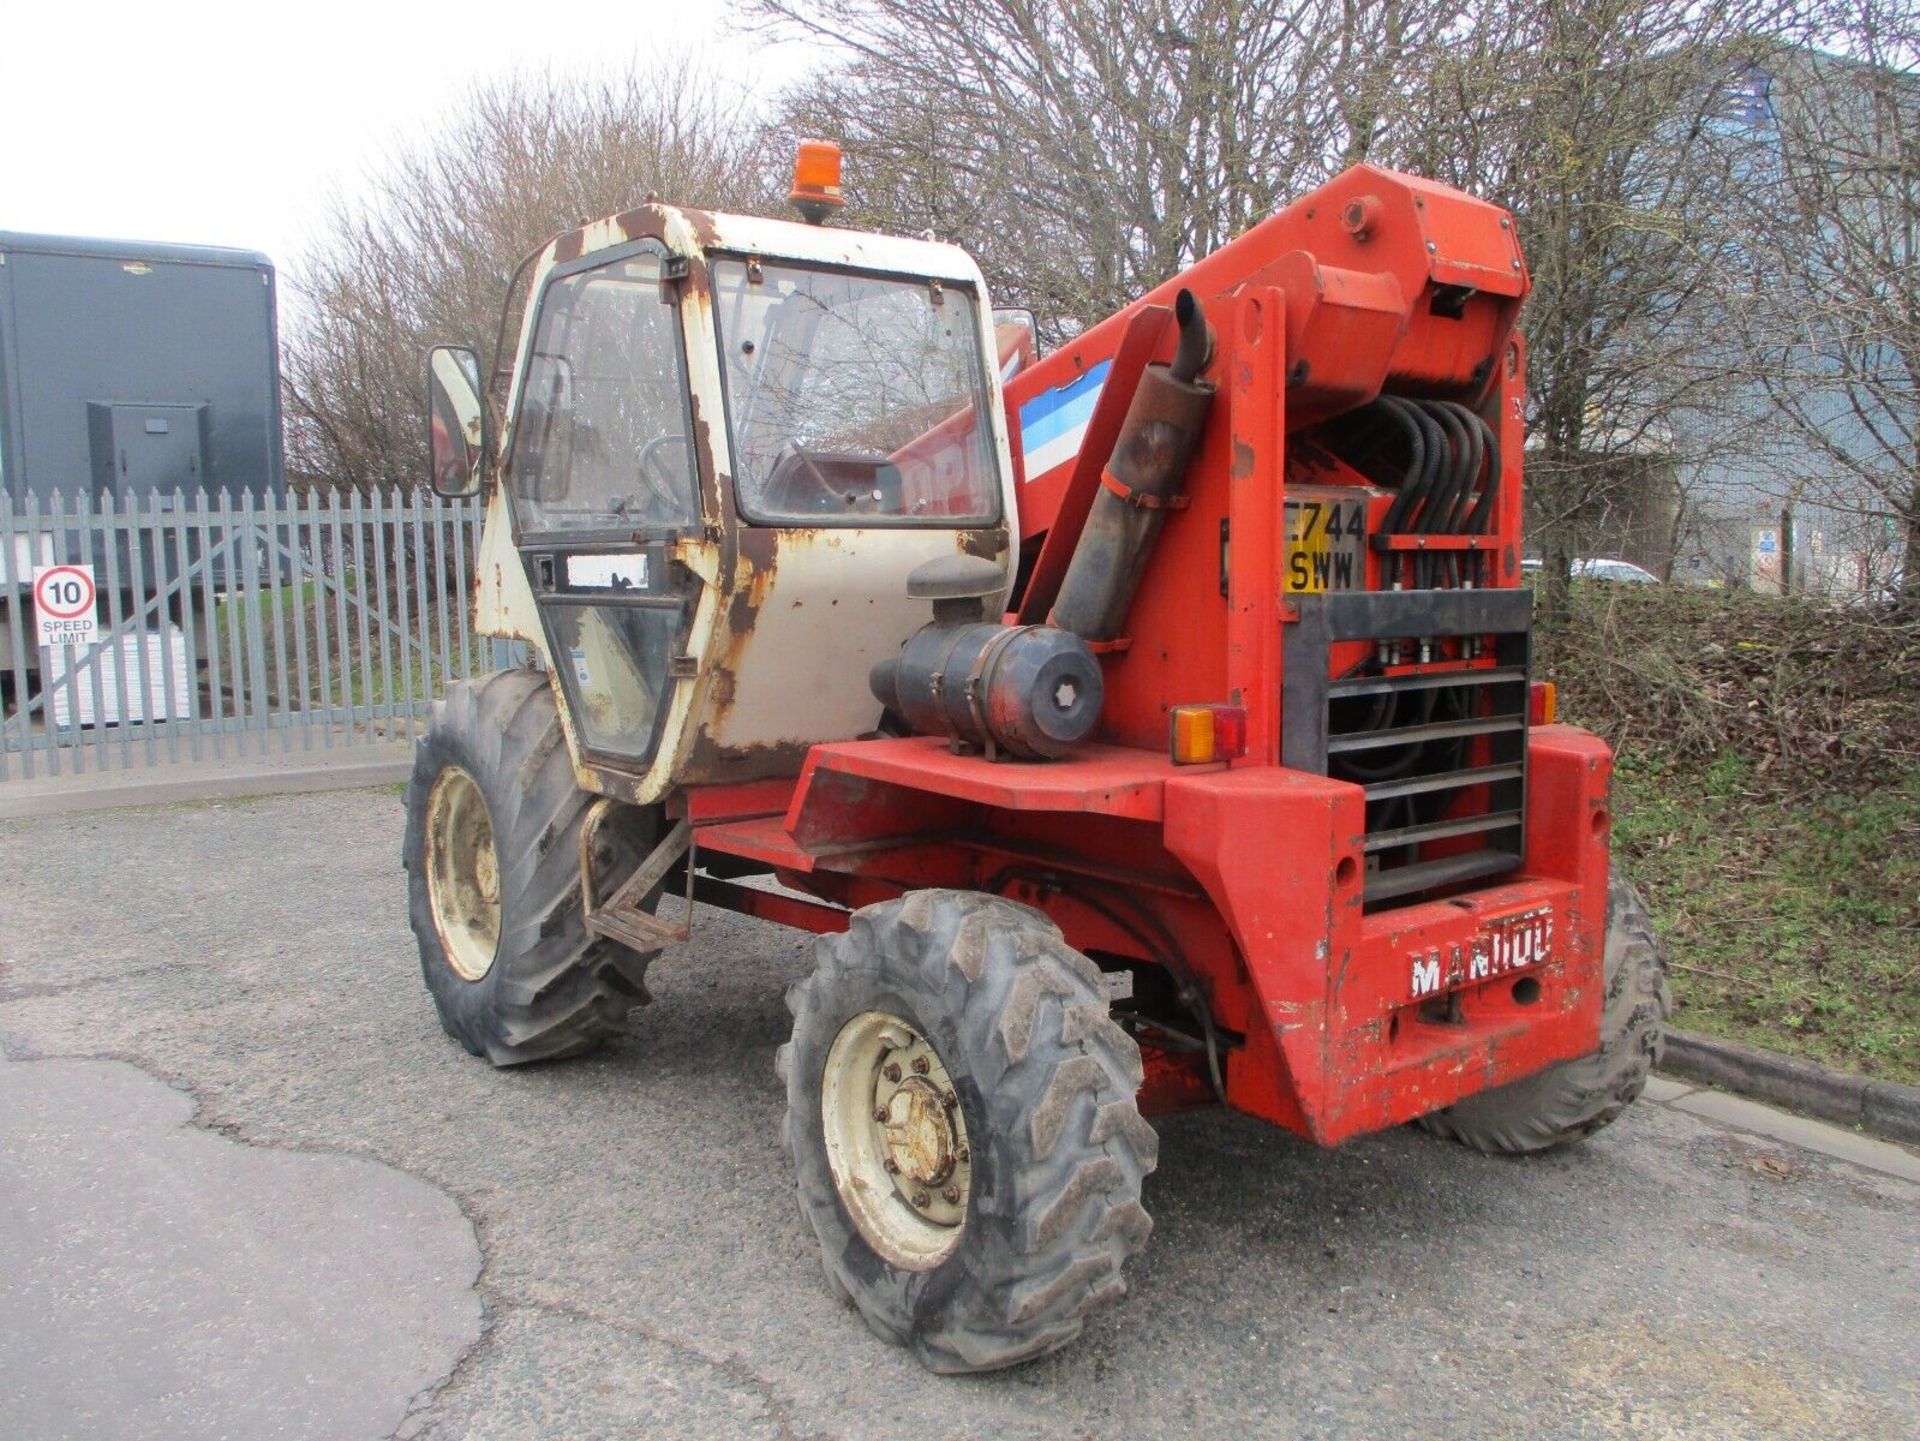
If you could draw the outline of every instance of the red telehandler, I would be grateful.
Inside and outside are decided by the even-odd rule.
[[[1373,167],[1351,169],[1042,359],[1028,327],[992,311],[977,266],[958,248],[823,225],[840,198],[838,149],[804,143],[793,196],[808,224],[647,205],[558,237],[538,253],[504,405],[491,404],[471,351],[440,346],[427,361],[435,488],[488,495],[476,602],[479,631],[525,643],[528,664],[452,687],[416,754],[404,851],[424,975],[448,1033],[497,1066],[567,1056],[622,1032],[656,954],[691,959],[695,900],[818,932],[812,973],[789,990],[793,1034],[777,1055],[800,1201],[835,1283],[876,1331],[942,1372],[998,1368],[1054,1350],[1124,1291],[1121,1264],[1147,1240],[1154,1112],[1220,1102],[1326,1145],[1410,1121],[1489,1152],[1532,1152],[1590,1135],[1636,1099],[1657,1056],[1669,1002],[1644,907],[1609,871],[1609,749],[1554,718],[1553,689],[1532,676],[1530,593],[1520,587],[1526,268],[1507,213],[1440,186]]]

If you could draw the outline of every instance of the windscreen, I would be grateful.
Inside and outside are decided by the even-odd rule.
[[[721,258],[712,271],[727,398],[734,473],[741,511],[753,521],[810,525],[894,523],[979,524],[998,519],[999,491],[975,296],[963,289],[928,282]]]

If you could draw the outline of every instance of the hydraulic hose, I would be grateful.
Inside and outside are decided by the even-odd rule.
[[[1408,404],[1394,397],[1382,396],[1374,403],[1383,413],[1393,418],[1409,436],[1409,458],[1405,475],[1383,522],[1384,533],[1397,534],[1404,530],[1409,512],[1416,508],[1427,473],[1428,447],[1425,431]]]
[[[1404,472],[1379,528],[1384,535],[1489,535],[1497,516],[1500,486],[1501,452],[1497,432],[1488,421],[1468,406],[1455,401],[1419,400],[1381,394],[1364,412],[1398,429],[1408,446]],[[1458,586],[1464,576],[1484,582],[1488,559],[1482,551],[1461,555],[1415,552],[1405,558],[1415,588],[1430,588],[1442,571],[1447,581]]]
[[[1501,453],[1498,437],[1493,427],[1477,414],[1468,411],[1479,430],[1487,458],[1486,477],[1473,509],[1465,523],[1468,534],[1490,534],[1492,520],[1495,513],[1501,470]]]
[[[1430,534],[1453,534],[1463,500],[1473,481],[1467,428],[1455,417],[1445,402],[1426,402],[1423,407],[1443,432],[1448,464],[1445,477],[1422,519],[1421,531]],[[1427,585],[1432,585],[1434,572],[1444,566],[1448,579],[1457,584],[1459,578],[1456,557],[1450,554],[1445,557],[1429,556],[1425,561]]]
[[[1401,528],[1406,533],[1425,533],[1430,529],[1439,495],[1446,485],[1451,459],[1444,431],[1422,407],[1415,403],[1403,402],[1409,415],[1425,436],[1426,463],[1416,497],[1417,505],[1410,508]]]
[[[1450,533],[1467,534],[1465,523],[1470,514],[1469,504],[1480,476],[1485,454],[1483,435],[1484,427],[1468,408],[1455,402],[1444,402],[1441,406],[1459,428],[1463,454],[1461,469],[1462,481],[1450,506],[1444,528]]]

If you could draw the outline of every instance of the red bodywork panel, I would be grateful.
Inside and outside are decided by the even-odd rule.
[[[1170,705],[1229,700],[1250,706],[1250,763],[1278,760],[1278,707],[1247,701],[1278,680],[1287,487],[1362,481],[1314,442],[1312,427],[1385,391],[1462,400],[1479,411],[1501,437],[1500,503],[1491,532],[1472,539],[1494,553],[1496,584],[1519,584],[1524,350],[1514,327],[1528,282],[1506,212],[1430,182],[1363,165],[1300,200],[1010,380],[1004,392],[1020,478],[1020,537],[1033,579],[1015,607],[1024,624],[1044,620],[1142,365],[1173,354],[1172,302],[1183,287],[1201,300],[1218,341],[1207,375],[1219,387],[1214,416],[1188,474],[1188,507],[1170,517],[1132,605],[1124,662],[1107,666],[1102,738],[1138,746],[1162,747]],[[1046,408],[1098,374],[1107,368],[1079,451],[1038,471],[1022,439],[1045,425]],[[1357,204],[1368,214],[1364,240],[1347,230],[1344,216]],[[1435,312],[1436,298],[1459,298],[1458,316]]]
[[[1526,869],[1495,886],[1364,916],[1360,901],[1360,788],[1283,768],[1175,768],[1160,753],[1114,748],[1039,767],[955,755],[931,737],[817,746],[783,808],[696,825],[697,846],[764,864],[788,885],[848,910],[930,885],[995,891],[1046,910],[1078,950],[1154,963],[1141,934],[1174,936],[1232,1043],[1224,1058],[1227,1102],[1327,1144],[1403,1122],[1485,1088],[1592,1050],[1598,1041],[1606,896],[1609,754],[1598,739],[1569,727],[1536,728],[1529,741],[1534,788]],[[744,890],[706,898],[789,924],[827,931],[843,928],[847,911]],[[1163,1105],[1191,1104],[1204,1096],[1192,1070],[1158,1057],[1150,1080]]]
[[[1284,588],[1287,489],[1367,482],[1316,442],[1316,425],[1387,392],[1458,401],[1475,409],[1501,440],[1499,501],[1490,526],[1469,543],[1492,553],[1491,584],[1519,583],[1522,350],[1513,327],[1527,280],[1506,214],[1431,183],[1364,166],[1339,177],[1012,379],[1005,392],[1020,465],[1023,586],[1010,607],[1023,622],[1041,621],[1050,608],[1142,367],[1173,352],[1172,300],[1183,286],[1200,298],[1218,341],[1205,375],[1218,388],[1211,417],[1186,479],[1187,507],[1170,514],[1128,616],[1127,645],[1102,653],[1106,698],[1099,740],[1054,763],[1023,764],[954,753],[938,738],[889,739],[815,746],[795,780],[693,790],[681,798],[699,853],[735,856],[817,901],[703,880],[702,896],[819,931],[843,927],[847,910],[931,885],[992,891],[1046,910],[1073,945],[1103,961],[1179,967],[1205,996],[1219,1036],[1226,1102],[1327,1144],[1399,1123],[1598,1045],[1607,882],[1609,752],[1597,738],[1564,726],[1528,734],[1524,864],[1493,884],[1369,913],[1362,904],[1367,796],[1359,785],[1280,766],[1283,628],[1295,617]],[[1223,700],[1247,709],[1248,752],[1230,765],[1175,767],[1166,755],[1169,708]],[[1209,1099],[1207,1068],[1190,1053],[1149,1050],[1144,1105],[1163,1109]],[[1369,553],[1365,585],[1380,587],[1395,557]],[[1377,488],[1354,490],[1377,515],[1387,499]]]

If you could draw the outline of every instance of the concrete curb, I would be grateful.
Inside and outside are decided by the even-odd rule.
[[[1909,1144],[1920,1144],[1920,1087],[1872,1080],[1775,1053],[1687,1031],[1669,1029],[1659,1070],[1702,1085],[1711,1085],[1804,1114],[1855,1127],[1882,1138]]]
[[[97,775],[84,778],[95,783],[40,788],[36,782],[16,782],[0,787],[0,819],[23,819],[142,806],[375,787],[405,781],[410,773],[411,760],[382,757],[313,765],[216,771],[166,776],[159,768],[137,780],[116,779],[103,783]]]

